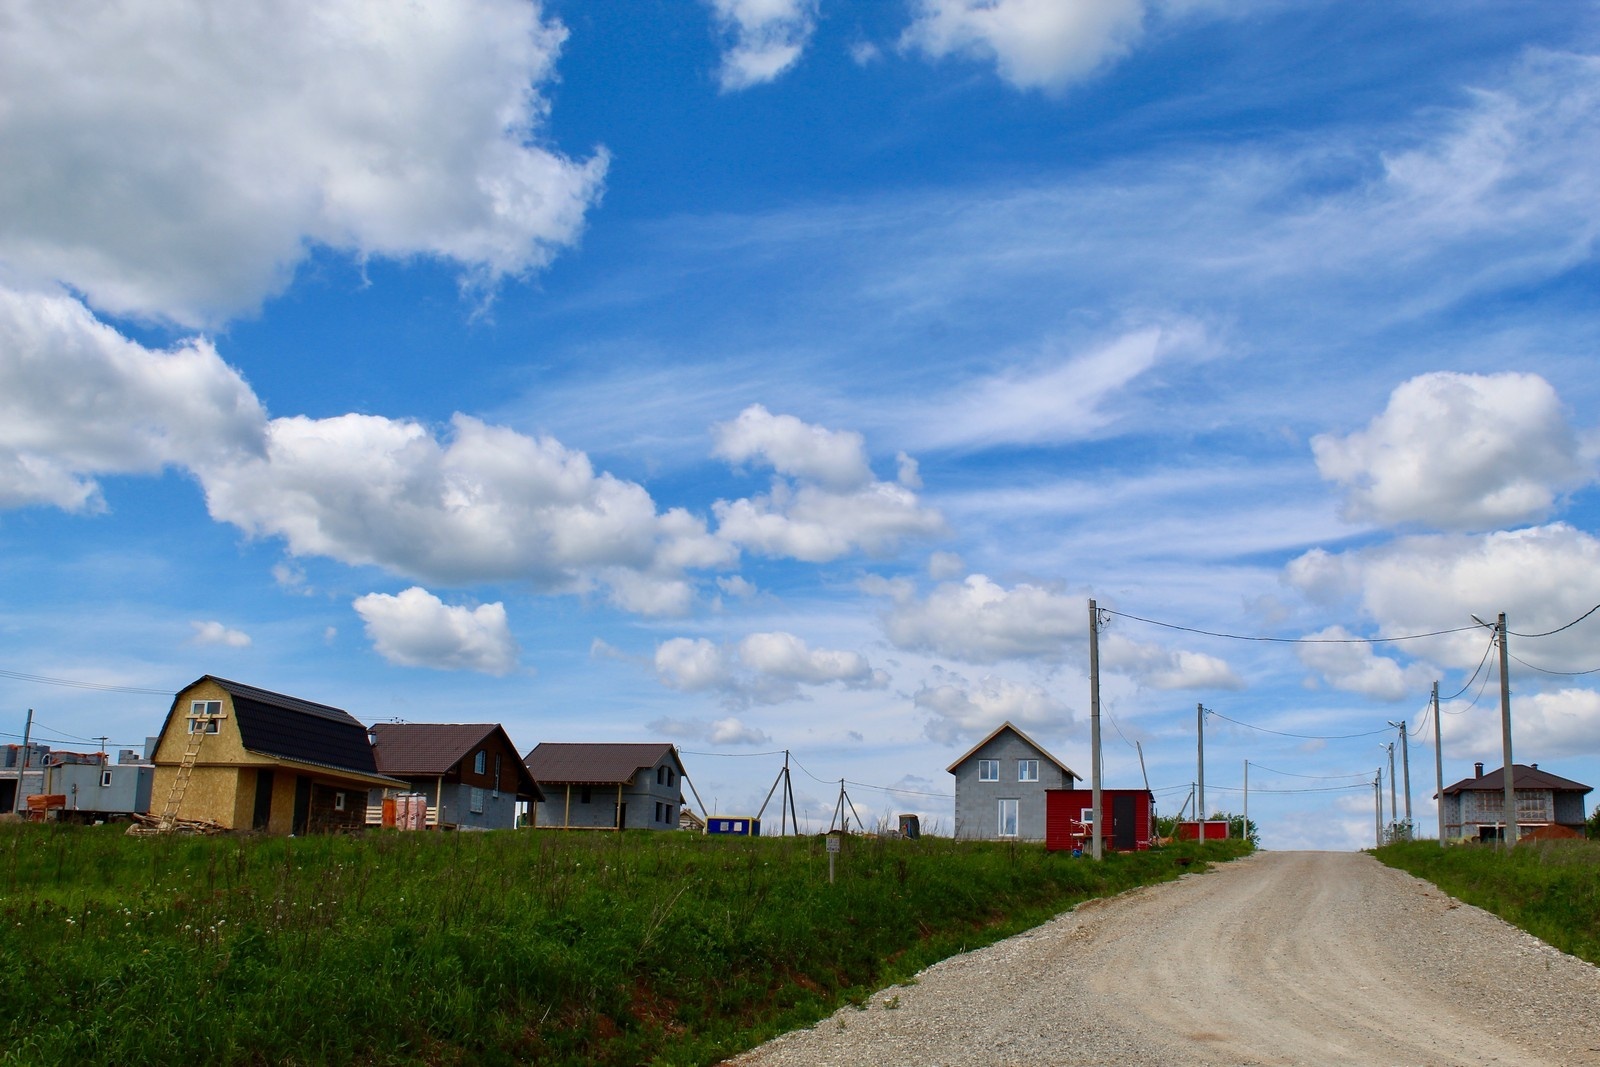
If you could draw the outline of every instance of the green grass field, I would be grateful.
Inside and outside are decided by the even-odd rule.
[[[1520,843],[1510,854],[1495,846],[1463,845],[1440,848],[1436,840],[1387,845],[1374,852],[1381,861],[1429,881],[1458,899],[1491,912],[1564,951],[1600,965],[1600,842],[1581,840]]]
[[[942,958],[1027,928],[1080,901],[1171,877],[1247,850],[1239,841],[1112,857],[1099,864],[1027,844],[848,839],[830,886],[824,842],[817,838],[730,840],[679,834],[564,834],[554,831],[268,838],[252,836],[127,838],[117,829],[2,824],[0,836],[0,1064],[707,1064],[821,1016]]]

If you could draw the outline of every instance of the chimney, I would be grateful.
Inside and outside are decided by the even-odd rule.
[[[1484,766],[1482,762],[1478,762],[1474,764],[1475,770],[1475,777],[1479,778],[1483,777]]]
[[[1538,769],[1538,765],[1536,762],[1531,764],[1531,769],[1537,771]]]

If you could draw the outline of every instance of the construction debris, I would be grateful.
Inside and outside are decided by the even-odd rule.
[[[200,819],[168,818],[135,812],[132,817],[133,821],[126,832],[128,836],[151,836],[169,833],[200,835],[212,835],[230,832],[228,828],[212,820]]]

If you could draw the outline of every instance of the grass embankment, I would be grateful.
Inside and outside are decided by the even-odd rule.
[[[1374,853],[1381,861],[1431,882],[1452,896],[1493,913],[1561,950],[1600,965],[1600,842],[1576,840],[1519,843],[1509,854],[1499,846],[1470,844],[1440,848],[1437,841],[1419,841],[1386,845]]]
[[[130,839],[116,829],[11,825],[0,833],[0,1063],[237,1064],[677,1064],[708,1063],[826,1014],[938,959],[1029,927],[1079,901],[1179,875],[1178,857],[1229,859],[1247,848],[1235,842],[1111,857],[1099,864],[1030,846],[949,841],[848,840],[830,886],[824,842],[816,838],[729,840],[678,834],[563,834],[547,831],[444,835],[383,833],[363,837]]]

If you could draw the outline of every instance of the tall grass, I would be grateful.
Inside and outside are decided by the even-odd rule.
[[[1560,949],[1593,963],[1600,964],[1600,842],[1583,840],[1556,840],[1520,843],[1509,853],[1495,845],[1459,845],[1441,849],[1436,841],[1397,843],[1375,850],[1382,862],[1430,881],[1452,896],[1491,912]]]
[[[126,838],[114,829],[4,825],[0,832],[0,1063],[417,1064],[705,1064],[806,1023],[944,956],[1006,936],[1084,899],[1178,875],[1178,856],[1228,858],[1243,850],[1238,842],[1109,858],[1099,865],[1032,846],[949,841],[849,840],[830,886],[824,844],[816,838],[729,840],[678,834],[564,834],[554,831],[306,837]]]

